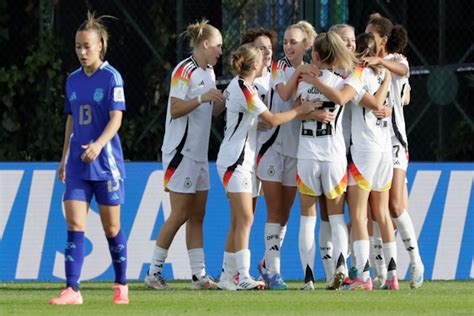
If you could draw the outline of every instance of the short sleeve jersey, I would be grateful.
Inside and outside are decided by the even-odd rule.
[[[254,85],[261,100],[265,103],[267,103],[268,95],[270,88],[270,75],[271,75],[269,71],[267,71],[264,75],[255,79],[253,85]]]
[[[389,124],[389,118],[378,119],[370,108],[361,107],[360,102],[365,92],[374,95],[382,83],[385,72],[382,70],[377,76],[371,68],[365,68],[358,66],[350,76],[346,79],[345,84],[352,86],[356,90],[357,96],[350,102],[354,103],[351,106],[352,114],[351,137],[352,143],[351,147],[359,151],[374,152],[384,152],[391,151],[391,142]]]
[[[69,152],[66,164],[66,176],[87,180],[102,181],[125,178],[125,172],[122,148],[118,133],[104,146],[99,156],[91,163],[82,162],[81,156],[85,150],[81,146],[95,142],[103,132],[110,119],[110,111],[125,111],[124,83],[119,72],[106,61],[90,76],[86,74],[82,67],[70,74],[67,79],[64,109],[65,114],[72,115],[74,123],[70,140]]]
[[[408,81],[409,74],[402,76],[397,75],[392,72],[391,85],[391,92],[390,96],[393,107],[392,117],[390,123],[391,130],[392,136],[396,137],[401,144],[406,148],[408,147],[408,143],[403,108],[403,99],[407,89]],[[409,65],[407,59],[403,57],[397,63],[402,64],[409,68]],[[385,57],[386,60],[394,60],[394,54],[390,54]]]
[[[272,65],[270,83],[270,90],[269,108],[273,113],[284,112],[290,110],[296,101],[296,93],[287,101],[283,101],[276,89],[277,85],[288,81],[295,71],[288,58],[284,57],[276,61],[273,61]],[[278,134],[272,146],[272,148],[283,155],[296,158],[298,145],[299,133],[300,126],[301,124],[299,120],[292,120],[292,121],[282,124],[279,128]],[[258,143],[264,143],[270,139],[275,132],[276,128],[260,133]]]
[[[208,150],[213,106],[211,102],[205,102],[186,115],[176,118],[172,118],[170,111],[172,97],[184,100],[190,100],[206,92],[210,89],[216,87],[215,82],[215,76],[213,68],[209,66],[205,69],[200,68],[194,58],[191,56],[178,64],[172,72],[171,86],[169,96],[167,110],[165,133],[162,149],[163,153],[169,154],[176,150],[180,151],[184,156],[192,160],[202,162],[207,162],[208,158]]]
[[[258,116],[269,109],[266,106],[261,100],[255,87],[247,83],[243,78],[236,76],[230,83],[225,92],[226,100],[226,125],[224,138],[220,147],[216,164],[227,168],[233,166],[241,165],[244,170],[250,171],[254,171],[256,160],[256,145]]]
[[[324,161],[332,161],[345,159],[345,152],[346,152],[342,127],[342,116],[345,108],[340,105],[333,103],[314,86],[306,82],[302,81],[298,84],[297,96],[301,97],[301,101],[308,100],[319,100],[323,102],[323,109],[335,113],[335,120],[329,124],[325,124],[314,120],[303,121],[301,125],[301,130],[299,138],[298,155],[298,159],[314,159]],[[344,80],[340,77],[327,69],[323,69],[320,79],[325,84],[340,90],[344,87]]]

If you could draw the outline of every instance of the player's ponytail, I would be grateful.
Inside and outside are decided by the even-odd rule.
[[[399,24],[395,24],[392,30],[392,33],[388,41],[386,46],[389,53],[403,53],[408,43],[408,39],[407,30],[403,26]]]
[[[352,71],[356,63],[358,62],[354,55],[347,49],[345,44],[337,33],[332,31],[325,33],[320,33],[316,38],[314,42],[313,48],[315,52],[317,52],[321,62],[325,63],[333,67],[343,70],[347,72]]]
[[[377,56],[377,46],[374,35],[371,33],[363,33],[356,37],[356,56],[360,59],[367,57],[372,57]],[[374,72],[378,75],[381,69],[381,66],[371,66]]]
[[[186,30],[182,35],[188,37],[190,42],[190,47],[194,49],[198,47],[204,40],[208,40],[215,34],[219,32],[219,30],[213,26],[209,24],[209,20],[203,19],[199,22],[193,23],[194,24],[189,24]]]
[[[102,49],[100,53],[100,59],[104,61],[108,46],[109,35],[107,30],[103,22],[105,18],[110,18],[117,19],[112,16],[104,15],[99,17],[95,17],[95,12],[88,11],[87,15],[87,19],[78,28],[77,32],[84,31],[95,31],[98,36],[102,44]]]
[[[257,62],[259,58],[262,59],[260,50],[252,44],[248,43],[242,45],[234,51],[231,54],[229,61],[231,67],[234,74],[240,76],[246,76],[252,70],[252,66]]]
[[[312,47],[317,34],[314,28],[309,22],[302,20],[294,24],[290,25],[287,29],[287,30],[296,28],[297,29],[301,30],[305,36],[304,35],[304,40],[306,48],[308,49]]]

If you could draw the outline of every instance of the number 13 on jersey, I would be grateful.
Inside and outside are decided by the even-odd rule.
[[[87,125],[91,123],[92,119],[92,110],[91,105],[87,104],[83,105],[80,105],[79,112],[79,124],[82,125]]]

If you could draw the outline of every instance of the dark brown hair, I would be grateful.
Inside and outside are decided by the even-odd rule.
[[[277,35],[275,31],[266,28],[262,28],[260,27],[258,28],[253,28],[246,31],[242,38],[241,44],[252,43],[256,40],[255,39],[261,36],[265,36],[269,38],[273,48],[274,47],[275,47],[277,43]]]

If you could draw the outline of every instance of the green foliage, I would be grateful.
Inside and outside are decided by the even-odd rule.
[[[60,155],[62,147],[62,139],[65,118],[62,113],[64,76],[61,68],[62,62],[58,55],[59,48],[51,33],[46,31],[41,43],[35,46],[31,52],[21,65],[16,65],[0,68],[0,89],[3,93],[0,100],[0,141],[0,160],[57,160]],[[49,24],[42,24],[49,28]]]

